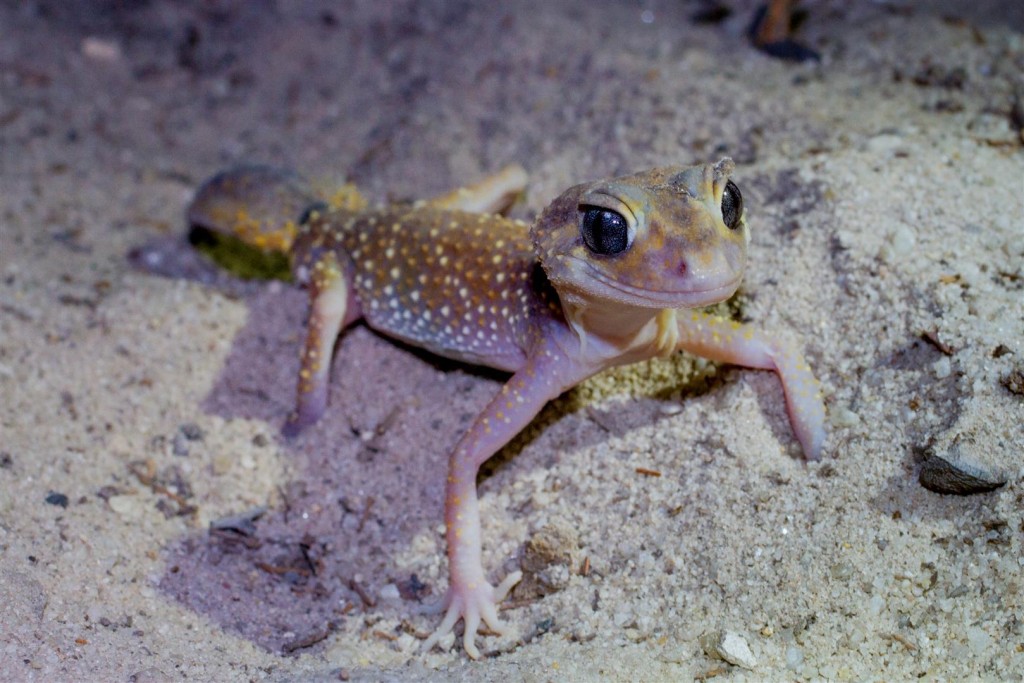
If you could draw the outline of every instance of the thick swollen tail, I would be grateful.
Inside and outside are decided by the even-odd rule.
[[[262,250],[289,252],[303,216],[312,207],[325,204],[319,200],[309,183],[296,173],[267,166],[241,166],[221,172],[207,180],[198,190],[187,210],[187,218],[191,226],[240,239],[247,244]]]

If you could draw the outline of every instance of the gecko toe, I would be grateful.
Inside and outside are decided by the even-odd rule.
[[[479,659],[480,653],[475,644],[475,640],[481,620],[479,610],[470,608],[464,616],[465,624],[465,628],[463,636],[463,645],[465,650],[470,657],[474,659]]]
[[[438,642],[450,632],[461,615],[460,610],[453,606],[449,606],[446,614],[440,625],[437,628],[427,639],[422,646],[422,651],[428,651],[434,647]],[[448,601],[442,601],[442,605]]]
[[[499,603],[504,600],[513,587],[521,580],[523,575],[522,571],[517,570],[508,574],[505,578],[494,590],[494,602]]]

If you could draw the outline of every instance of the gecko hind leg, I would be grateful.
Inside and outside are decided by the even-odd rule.
[[[520,165],[512,164],[474,184],[456,189],[428,200],[427,205],[437,208],[479,213],[504,214],[524,191],[528,180],[527,172]]]
[[[317,259],[310,270],[310,310],[306,341],[302,354],[296,394],[296,406],[281,430],[285,437],[293,437],[318,420],[324,412],[327,404],[331,355],[335,341],[345,327],[361,317],[360,307],[353,295],[349,277],[343,270],[333,253],[327,251]]]

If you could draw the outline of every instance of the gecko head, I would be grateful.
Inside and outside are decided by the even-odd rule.
[[[534,248],[551,283],[561,296],[583,302],[651,309],[703,307],[730,298],[741,282],[749,239],[740,191],[729,177],[735,165],[728,157],[715,164],[659,168],[628,176],[579,185],[566,191],[545,209],[530,230]]]

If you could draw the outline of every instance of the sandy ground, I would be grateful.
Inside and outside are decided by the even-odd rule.
[[[823,55],[820,63],[792,64],[764,57],[743,39],[754,3],[730,1],[734,13],[716,24],[691,21],[701,3],[446,3],[153,2],[1,2],[0,29],[0,680],[689,680],[1020,680],[1024,674],[1024,388],[1024,111],[1024,9],[1010,2],[807,2],[801,38]],[[530,193],[514,213],[527,220],[563,188],[586,178],[733,155],[754,235],[749,272],[731,312],[801,341],[828,394],[830,433],[823,462],[808,465],[798,456],[773,375],[675,358],[596,378],[549,406],[481,479],[486,567],[494,579],[530,560],[527,583],[503,613],[512,634],[480,639],[487,658],[469,662],[459,646],[423,654],[419,640],[437,621],[415,612],[446,586],[441,503],[445,452],[499,385],[496,377],[429,358],[356,327],[338,345],[328,419],[292,444],[276,436],[292,398],[305,297],[289,286],[159,277],[134,269],[126,255],[144,244],[166,270],[204,273],[183,241],[183,207],[202,178],[237,161],[264,161],[298,168],[328,184],[351,178],[376,201],[428,196],[516,161],[532,171]],[[947,487],[951,470],[983,494],[946,495],[922,487],[921,471]],[[546,543],[558,549],[545,561],[527,551]],[[242,514],[224,529],[209,523]]]

